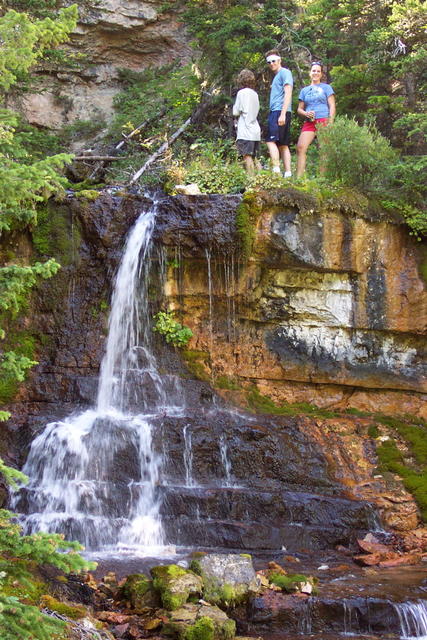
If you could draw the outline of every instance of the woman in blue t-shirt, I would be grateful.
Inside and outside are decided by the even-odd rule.
[[[335,115],[335,98],[333,88],[328,84],[321,82],[322,74],[322,65],[318,62],[313,62],[310,71],[311,84],[303,88],[300,92],[297,113],[306,119],[302,128],[297,145],[297,177],[302,176],[305,170],[307,149],[316,136],[317,128],[333,122]]]

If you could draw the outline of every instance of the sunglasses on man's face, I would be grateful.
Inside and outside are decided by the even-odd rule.
[[[277,62],[278,62],[278,60],[274,60],[272,61],[267,61],[267,64],[273,64]]]

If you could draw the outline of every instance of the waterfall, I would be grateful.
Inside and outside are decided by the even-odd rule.
[[[33,442],[23,471],[29,478],[29,484],[13,496],[13,507],[27,514],[22,521],[27,532],[42,530],[63,533],[67,538],[78,539],[89,549],[150,549],[164,545],[164,534],[159,514],[160,502],[157,490],[162,457],[154,451],[152,439],[152,424],[158,415],[176,415],[182,408],[182,399],[175,376],[159,376],[151,345],[151,326],[147,290],[156,206],[154,201],[151,207],[142,213],[129,234],[114,286],[105,356],[102,360],[96,408],[47,425],[45,429]]]
[[[220,445],[220,454],[225,476],[224,486],[229,487],[233,485],[231,478],[231,463],[228,454],[228,449],[226,439],[224,434],[221,434],[219,443]]]
[[[184,449],[183,455],[184,459],[185,475],[186,476],[185,483],[185,487],[191,487],[195,486],[192,469],[193,463],[192,436],[190,428],[189,430],[189,425],[185,425],[183,429]]]
[[[400,637],[405,640],[411,640],[416,638],[422,640],[427,640],[427,602],[423,600],[419,600],[415,602],[395,603],[394,606],[400,621]]]

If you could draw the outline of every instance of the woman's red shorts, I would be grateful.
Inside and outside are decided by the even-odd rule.
[[[303,124],[301,132],[309,131],[312,132],[316,132],[318,126],[326,126],[328,123],[329,118],[320,118],[313,121],[307,121]]]

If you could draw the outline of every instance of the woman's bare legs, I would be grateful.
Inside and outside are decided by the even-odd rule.
[[[309,146],[315,138],[316,134],[317,133],[309,131],[305,131],[300,134],[297,145],[297,177],[301,177],[305,171],[307,150]]]

